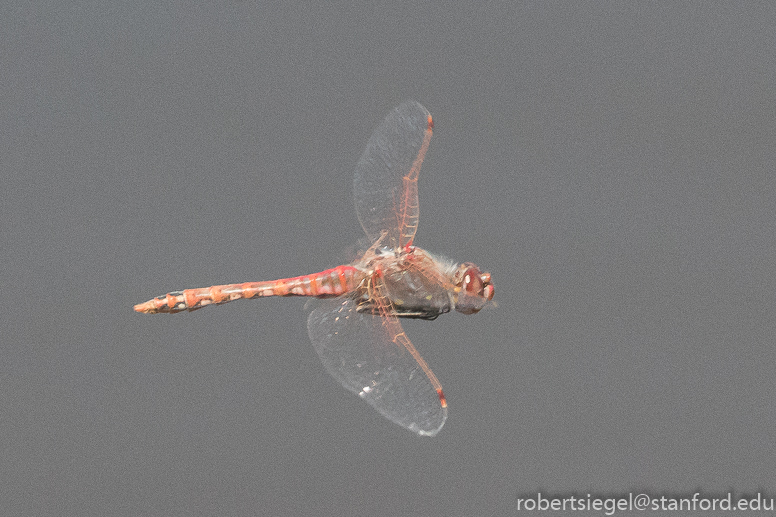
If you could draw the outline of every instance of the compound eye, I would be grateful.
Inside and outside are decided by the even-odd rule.
[[[484,287],[480,270],[476,267],[470,267],[465,271],[463,279],[462,288],[468,295],[482,296]]]
[[[484,296],[485,286],[485,282],[483,281],[482,274],[476,266],[471,265],[462,270],[459,283],[461,290],[458,295],[456,306],[456,310],[464,314],[473,314],[482,309],[489,299]]]

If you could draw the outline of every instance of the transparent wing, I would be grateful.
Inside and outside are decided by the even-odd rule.
[[[434,375],[406,337],[397,318],[358,313],[355,301],[348,299],[335,299],[326,301],[312,312],[308,319],[308,330],[310,338],[327,371],[347,389],[357,394],[389,420],[420,435],[433,436],[442,428],[447,416],[446,402],[439,383]]]
[[[354,193],[356,212],[363,229],[373,243],[386,233],[383,245],[393,248],[400,248],[412,242],[418,226],[419,214],[417,186],[418,175],[432,135],[433,122],[430,114],[420,103],[408,101],[395,108],[383,121],[374,132],[367,143],[367,147],[356,166],[354,182]]]

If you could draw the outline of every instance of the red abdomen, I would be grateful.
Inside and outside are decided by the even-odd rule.
[[[339,296],[357,290],[366,274],[354,267],[343,265],[335,268],[308,275],[271,281],[219,285],[203,288],[188,289],[169,293],[134,306],[134,310],[141,313],[175,313],[183,311],[192,311],[213,304],[221,304],[240,299],[275,296],[307,296],[323,298]]]

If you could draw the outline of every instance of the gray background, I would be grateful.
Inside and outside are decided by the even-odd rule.
[[[0,503],[6,515],[513,515],[517,497],[536,493],[621,494],[630,490],[674,494],[775,491],[776,401],[776,191],[776,9],[751,3],[503,3],[380,7],[348,5],[261,7],[250,2],[186,3],[99,2],[7,3],[1,12],[0,99],[2,274],[2,360],[0,364]],[[371,132],[391,108],[412,97],[433,113],[437,129],[420,178],[421,224],[416,244],[452,258],[476,262],[493,274],[498,305],[475,316],[447,315],[434,322],[409,322],[404,327],[445,387],[451,411],[445,429],[434,439],[421,439],[385,420],[327,376],[308,340],[302,299],[261,300],[174,316],[137,316],[131,305],[173,289],[306,274],[339,264],[362,234],[350,199],[353,168]]]

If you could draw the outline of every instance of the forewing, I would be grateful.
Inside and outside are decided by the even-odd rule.
[[[373,133],[356,167],[354,182],[354,196],[357,215],[362,226],[370,240],[374,242],[385,234],[382,244],[394,248],[400,248],[412,242],[418,226],[419,214],[417,186],[418,175],[430,141],[433,125],[430,113],[420,103],[408,101],[395,108],[383,121]]]

